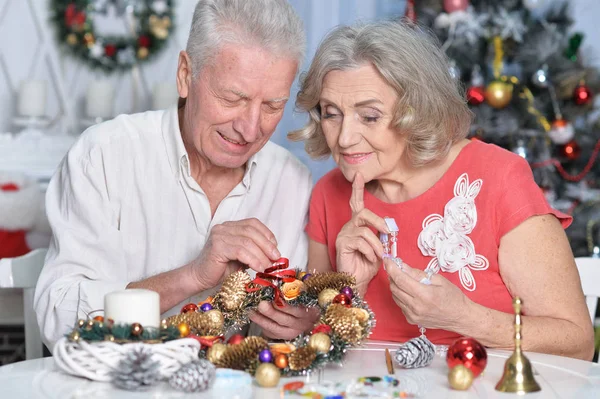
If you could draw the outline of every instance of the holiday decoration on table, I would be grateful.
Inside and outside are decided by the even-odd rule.
[[[52,14],[52,19],[57,32],[57,40],[62,43],[69,54],[83,61],[91,67],[108,72],[130,69],[133,65],[151,59],[164,48],[173,29],[173,7],[172,0],[140,0],[120,1],[98,0],[52,0],[50,7]],[[98,22],[101,18],[105,18],[111,12],[121,17],[127,25],[128,31],[126,35],[104,35],[98,28]]]
[[[189,304],[182,308],[181,314],[169,317],[166,321],[167,326],[185,324],[190,327],[190,333],[201,343],[201,357],[205,357],[217,367],[244,370],[254,375],[258,384],[264,387],[276,386],[280,376],[304,375],[329,363],[340,363],[347,349],[359,344],[368,337],[375,324],[374,316],[368,306],[355,292],[355,278],[349,274],[332,272],[322,273],[307,273],[289,268],[289,261],[282,257],[263,273],[257,273],[253,280],[246,271],[238,271],[225,278],[219,291],[214,297],[199,305]],[[240,329],[249,323],[249,313],[257,308],[261,301],[271,302],[276,306],[301,306],[321,309],[321,318],[310,334],[302,335],[291,343],[271,343],[261,337],[234,335],[225,343],[223,336]],[[217,314],[221,317],[209,317]]]
[[[186,392],[199,392],[208,389],[214,382],[216,374],[215,366],[210,362],[204,359],[198,359],[183,366],[169,378],[169,384],[175,389]]]
[[[472,372],[474,378],[478,377],[484,370],[487,364],[487,352],[484,346],[480,344],[477,340],[467,337],[461,337],[448,347],[446,359],[449,369],[453,369],[455,366],[460,365],[464,366]]]
[[[152,358],[152,352],[144,347],[139,347],[125,354],[124,358],[119,361],[115,370],[111,373],[113,377],[112,383],[119,388],[127,390],[142,390],[150,387],[161,379],[160,369],[160,362]]]
[[[595,95],[600,89],[600,73],[590,63],[599,56],[590,52],[583,34],[572,31],[571,2],[559,0],[500,0],[494,1],[428,0],[409,2],[406,9],[412,20],[431,28],[439,40],[450,61],[450,76],[456,76],[455,71],[460,71],[461,82],[466,89],[465,98],[475,116],[469,136],[485,142],[496,144],[513,152],[520,140],[526,145],[522,150],[533,171],[536,182],[544,189],[553,207],[574,216],[574,222],[567,231],[575,256],[593,256],[586,235],[587,222],[600,219],[600,202],[592,195],[600,186],[600,164],[597,159],[600,148],[600,122]],[[600,242],[600,231],[594,235],[595,242]]]

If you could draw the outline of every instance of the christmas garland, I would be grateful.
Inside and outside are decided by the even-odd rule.
[[[165,47],[168,38],[173,28],[173,19],[172,0],[66,0],[52,0],[51,5],[52,14],[51,18],[55,26],[59,43],[63,43],[68,53],[83,61],[93,68],[109,72],[130,69],[133,65],[150,59]],[[123,14],[129,9],[135,21],[134,32],[132,36],[103,36],[97,33],[94,24],[93,16],[107,13],[109,3],[113,3],[118,13]]]

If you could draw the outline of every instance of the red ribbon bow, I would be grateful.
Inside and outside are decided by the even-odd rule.
[[[263,287],[270,287],[274,289],[275,296],[274,299],[275,304],[279,307],[283,307],[284,303],[281,298],[282,294],[278,286],[268,280],[280,280],[284,282],[291,282],[296,280],[295,276],[296,274],[294,270],[286,270],[289,266],[289,260],[283,257],[272,263],[272,267],[268,268],[263,272],[256,273],[257,277],[250,283],[246,286],[246,291],[250,293],[260,290]],[[254,284],[260,287],[250,287],[249,284]]]

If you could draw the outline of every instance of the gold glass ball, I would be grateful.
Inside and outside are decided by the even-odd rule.
[[[274,359],[274,363],[277,367],[281,369],[285,369],[288,365],[288,358],[286,354],[280,353],[281,354],[277,354]]]
[[[78,342],[80,338],[80,333],[77,331],[73,331],[69,336],[69,340],[73,342]]]
[[[104,339],[105,341],[114,342],[115,340],[114,336],[111,334],[106,334],[104,337]]]
[[[67,35],[66,40],[67,43],[72,46],[76,45],[78,43],[78,39],[76,35],[72,33]]]
[[[131,334],[134,336],[141,336],[143,332],[143,328],[141,324],[139,323],[132,323],[131,328]]]
[[[183,339],[183,337],[187,337],[190,333],[190,328],[188,324],[183,322],[178,325],[178,328],[180,332],[180,335]]]
[[[226,349],[226,345],[221,343],[215,343],[208,349],[207,354],[207,359],[212,363],[214,363],[225,353]]]
[[[271,363],[261,363],[256,370],[255,374],[255,378],[258,385],[262,387],[268,388],[277,386],[279,382],[280,378],[280,370],[276,366]]]
[[[222,313],[218,310],[214,309],[205,313],[206,317],[207,317],[209,326],[214,329],[220,329],[222,328],[224,323],[224,319]]]
[[[465,390],[469,389],[473,382],[474,376],[470,369],[460,364],[453,367],[449,372],[448,377],[448,381],[451,387],[456,390]]]
[[[351,308],[352,313],[359,322],[359,323],[363,324],[367,322],[368,321],[370,316],[368,312],[364,309],[360,308]]]
[[[498,109],[506,107],[510,102],[512,98],[513,90],[513,85],[507,82],[504,82],[499,80],[495,80],[488,85],[486,89],[485,96],[487,103],[493,107]]]
[[[144,59],[148,57],[149,53],[149,49],[145,47],[140,47],[137,52],[137,57],[140,59]]]
[[[321,332],[319,333],[312,334],[309,340],[309,346],[314,349],[318,352],[323,353],[327,353],[330,351],[331,343],[331,338],[326,334]]]
[[[80,329],[81,328],[86,324],[86,321],[82,319],[79,319],[77,323],[77,325]]]
[[[319,294],[318,299],[318,303],[320,307],[324,308],[328,306],[339,293],[337,290],[329,288],[322,290]]]

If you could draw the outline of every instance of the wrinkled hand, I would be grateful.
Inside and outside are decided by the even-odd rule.
[[[263,329],[263,335],[268,338],[277,339],[292,340],[302,333],[310,330],[318,320],[320,313],[317,308],[309,308],[292,306],[285,303],[283,307],[278,307],[273,303],[261,301],[256,312],[251,312],[249,318]]]
[[[253,218],[237,221],[227,222],[213,227],[209,237],[200,255],[192,265],[193,274],[202,290],[214,287],[221,283],[224,277],[244,267],[248,267],[260,273],[272,265],[272,259],[277,259],[281,256],[277,248],[277,242],[273,233],[262,223],[257,219]]]
[[[364,181],[361,173],[356,173],[352,187],[352,194],[350,200],[350,206],[352,210],[352,218],[342,228],[336,240],[336,254],[337,271],[350,273],[356,277],[358,292],[363,296],[369,283],[378,272],[383,255],[383,246],[379,238],[369,227],[373,227],[380,232],[389,233],[385,220],[364,207]]]
[[[468,297],[456,286],[439,274],[433,275],[430,279],[431,284],[427,285],[419,282],[428,275],[422,271],[403,264],[401,270],[391,259],[385,259],[384,264],[390,279],[390,286],[394,301],[401,309],[407,320],[411,324],[425,327],[455,331],[459,329],[462,317],[472,303]]]

